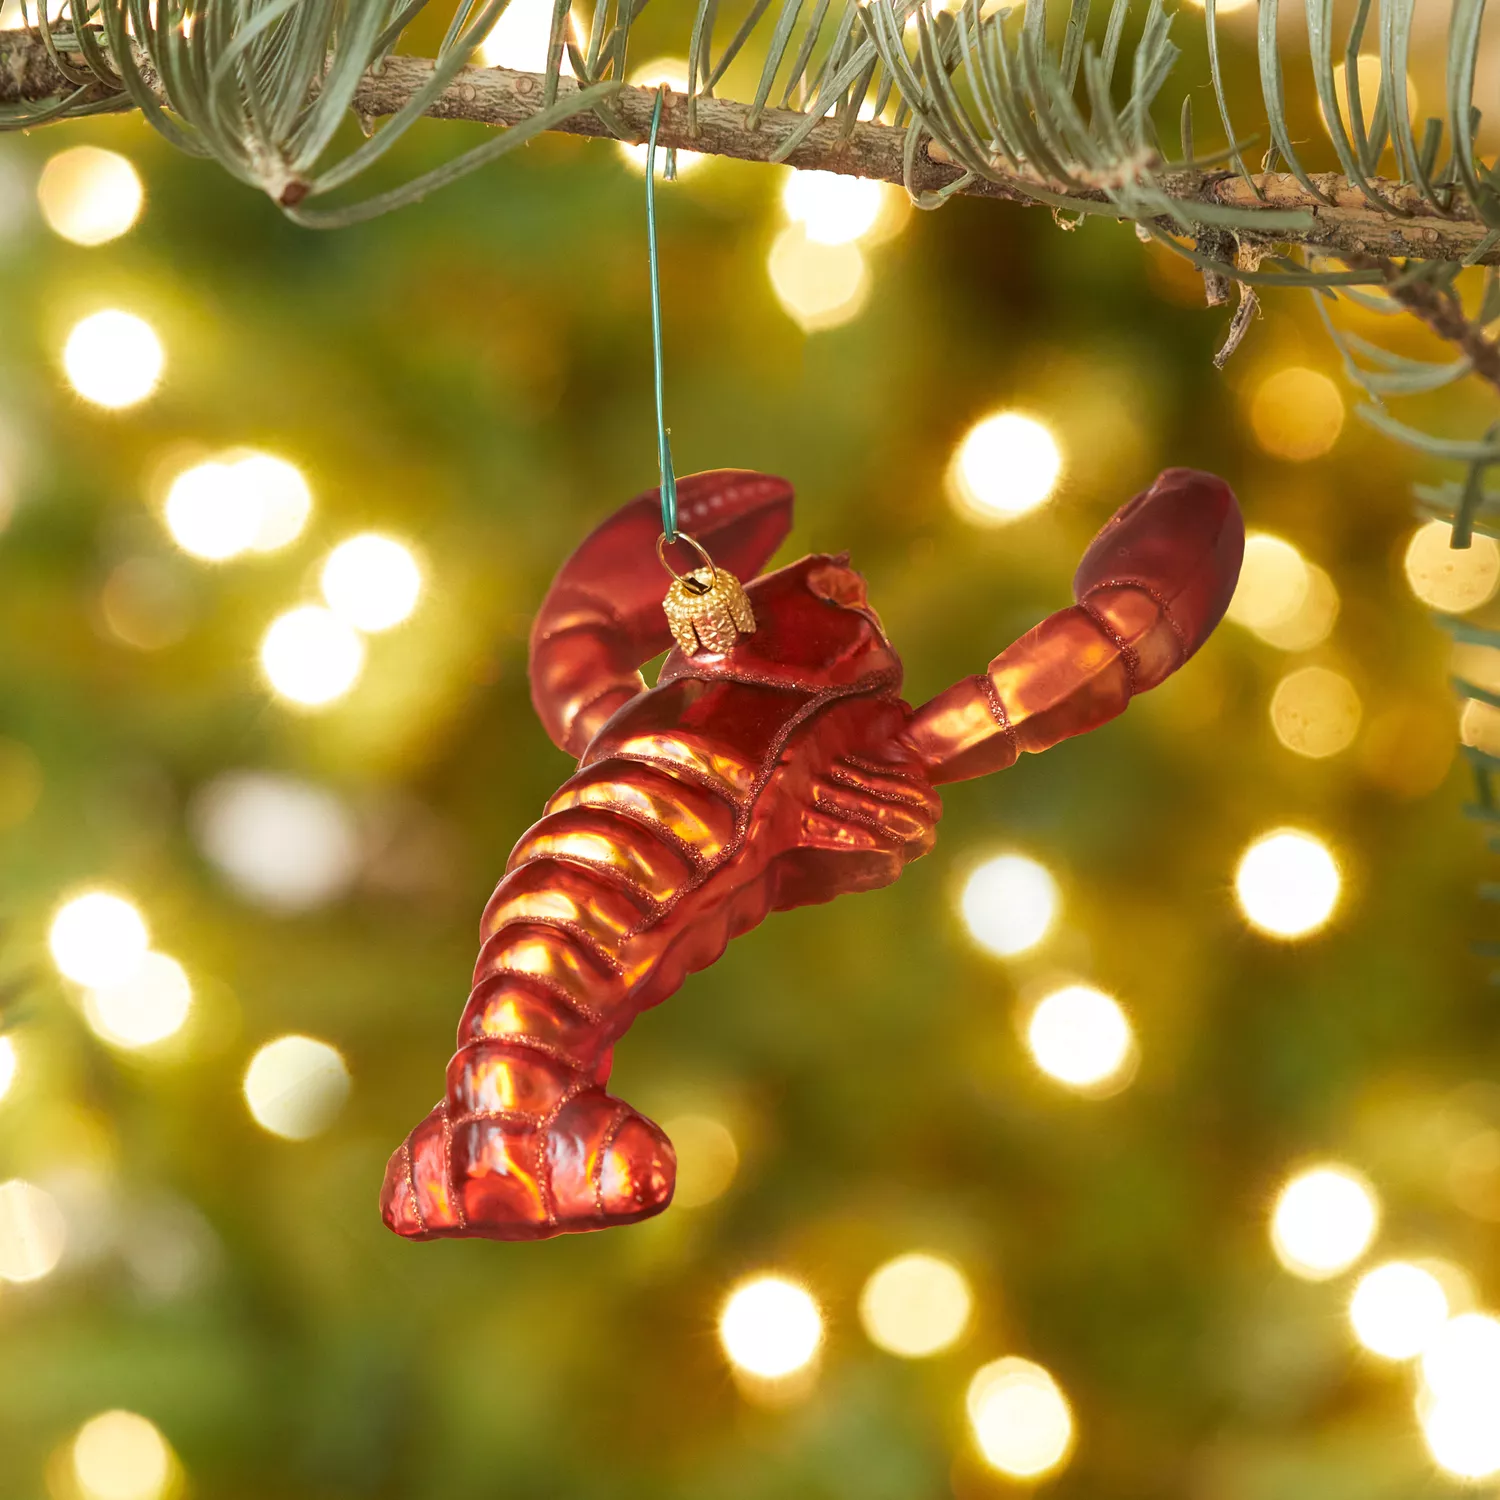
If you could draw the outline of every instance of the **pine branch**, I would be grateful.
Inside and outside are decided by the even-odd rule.
[[[1470,362],[1473,372],[1500,391],[1500,345],[1485,335],[1482,327],[1467,316],[1457,295],[1451,286],[1437,286],[1424,279],[1414,279],[1406,268],[1386,258],[1369,255],[1349,254],[1340,258],[1353,268],[1379,271],[1384,279],[1388,295],[1421,321],[1434,333],[1457,348]]]
[[[670,95],[660,131],[661,145],[716,155],[904,183],[917,193],[951,193],[1121,217],[1104,187],[996,166],[994,178],[968,176],[941,145],[924,139],[908,172],[904,166],[908,130],[872,121],[842,124],[832,114],[807,129],[808,116],[795,110],[764,108],[755,126],[746,126],[747,103],[701,95],[693,102],[697,128],[690,126],[688,100]],[[1340,256],[1500,264],[1500,245],[1474,256],[1490,231],[1467,203],[1455,203],[1445,218],[1434,213],[1418,189],[1378,180],[1371,185],[1407,218],[1395,218],[1373,209],[1360,188],[1339,174],[1311,174],[1315,194],[1289,174],[1261,173],[1247,180],[1230,171],[1165,171],[1153,177],[1163,199],[1188,221],[1224,208],[1242,211],[1248,223],[1235,231],[1240,240],[1267,245],[1289,243]],[[464,68],[423,112],[430,117],[514,128],[534,118],[545,101],[546,75],[499,68]],[[32,105],[75,92],[35,32],[0,32],[0,106]],[[353,95],[354,109],[365,120],[394,116],[430,82],[435,64],[426,59],[393,55],[361,79]],[[609,100],[609,115],[642,140],[648,128],[655,91],[622,84]],[[552,130],[607,139],[615,133],[599,115],[589,110],[559,121]],[[95,83],[98,104],[123,110],[134,106]],[[563,106],[581,91],[576,81],[559,79],[556,100]],[[1165,213],[1153,222],[1164,232],[1182,234],[1182,220]],[[1306,228],[1285,228],[1288,211],[1306,215]],[[806,137],[783,157],[779,148],[795,132]],[[1276,228],[1256,229],[1255,215],[1276,216]]]

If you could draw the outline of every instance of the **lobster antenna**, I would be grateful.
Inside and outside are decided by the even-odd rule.
[[[665,84],[658,89],[652,116],[646,156],[646,200],[657,433],[663,536],[666,543],[672,543],[678,535],[676,484],[669,442],[669,432],[664,421],[663,370],[659,265],[654,184],[657,142],[665,92]],[[674,149],[668,148],[664,173],[669,181],[676,177],[676,154]]]

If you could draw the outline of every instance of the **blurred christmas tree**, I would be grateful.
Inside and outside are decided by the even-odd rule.
[[[789,475],[801,498],[792,551],[851,549],[922,697],[1064,602],[1072,563],[1103,517],[1168,462],[1226,474],[1256,533],[1230,621],[1183,674],[1093,737],[946,794],[944,844],[892,889],[779,918],[634,1029],[619,1090],[666,1125],[682,1153],[678,1203],[638,1229],[537,1245],[401,1244],[374,1206],[385,1156],[430,1099],[472,965],[476,917],[513,843],[569,768],[533,720],[524,675],[525,631],[556,564],[603,514],[654,480],[640,160],[630,147],[551,134],[409,210],[317,236],[285,162],[241,161],[269,199],[177,150],[76,52],[51,61],[38,33],[0,32],[0,89],[19,117],[53,96],[95,116],[0,140],[0,328],[0,974],[32,981],[0,1048],[0,1495],[75,1500],[217,1497],[996,1497],[1044,1480],[1058,1496],[1302,1500],[1441,1494],[1500,1468],[1500,1108],[1492,1008],[1468,944],[1483,928],[1456,753],[1500,754],[1491,465],[1494,143],[1467,106],[1500,57],[1474,2],[1340,6],[1304,0],[1305,32],[1220,2],[1212,70],[1201,17],[1179,16],[1177,82],[1264,117],[1281,175],[1187,167],[1200,147],[1150,63],[1167,57],[1158,9],[1075,6],[1080,22],[894,6],[742,7],[685,46],[691,15],[630,15],[627,65],[614,10],[594,16],[518,0],[469,12],[470,32],[418,13],[402,51],[520,68],[453,73],[441,110],[457,116],[586,81],[605,103],[578,131],[638,124],[658,80],[703,87],[784,111],[758,136],[703,97],[701,139],[675,100],[674,139],[770,158],[793,111],[824,114],[797,165],[902,167],[913,119],[921,194],[971,176],[936,215],[884,183],[686,154],[661,203],[670,392],[679,469],[738,464]],[[399,6],[191,6],[205,49],[261,12],[269,67],[352,47],[325,146],[359,153],[358,90],[411,88],[413,57],[364,74]],[[1221,378],[1210,370],[1233,280],[1349,281],[1331,317],[1374,402],[1405,394],[1418,417],[1360,423],[1313,297],[1277,294]],[[139,78],[183,104],[221,162],[255,110],[241,75],[185,50]],[[479,121],[412,119],[357,186],[379,194],[504,140]],[[1144,224],[1151,246],[1107,222],[1074,233],[992,200],[1016,195]],[[138,38],[182,32],[182,6],[96,8]],[[1443,681],[1452,647],[1422,606],[1448,617],[1466,694],[1460,725]],[[69,10],[58,36],[111,57]],[[1433,519],[1413,529],[1408,487],[1420,478]],[[1113,38],[1120,64],[1113,97],[1095,76]],[[1092,158],[1114,97],[1118,152]],[[1441,139],[1412,122],[1435,99]]]

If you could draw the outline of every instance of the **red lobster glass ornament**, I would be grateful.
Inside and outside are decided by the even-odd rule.
[[[889,884],[934,844],[939,784],[986,774],[1106,722],[1186,662],[1219,622],[1237,582],[1244,526],[1230,488],[1212,475],[1174,468],[1111,517],[1084,555],[1074,579],[1075,604],[1047,618],[989,664],[914,710],[900,696],[902,667],[845,556],[814,555],[755,578],[791,526],[792,489],[780,479],[729,469],[679,481],[680,521],[725,571],[744,578],[755,629],[721,650],[673,648],[651,689],[637,670],[670,643],[654,553],[660,514],[657,490],[633,500],[591,534],[558,573],[533,627],[529,659],[533,702],[550,737],[580,763],[517,846],[482,919],[482,945],[442,1100],[390,1159],[381,1200],[386,1224],[406,1238],[536,1239],[639,1221],[665,1209],[674,1190],[675,1152],[660,1128],[606,1091],[614,1044],[641,1011],[662,1001],[769,913]]]

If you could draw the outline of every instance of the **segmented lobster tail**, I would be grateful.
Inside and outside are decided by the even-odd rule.
[[[409,1239],[466,1236],[522,1241],[634,1222],[659,1212],[671,1202],[676,1156],[661,1129],[604,1090],[611,1062],[610,1044],[629,1021],[628,982],[614,954],[621,938],[648,915],[630,888],[577,861],[523,855],[560,815],[544,818],[524,840],[485,912],[481,952],[448,1073],[445,1097],[399,1148],[388,1165],[381,1203],[388,1227]]]

